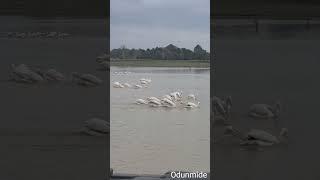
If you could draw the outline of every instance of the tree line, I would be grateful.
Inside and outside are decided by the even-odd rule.
[[[190,50],[185,48],[179,48],[171,44],[167,45],[169,46],[163,47],[158,47],[150,49],[129,49],[124,46],[119,47],[121,48],[113,49],[110,54],[112,60],[113,59],[148,59],[167,60],[209,60],[210,58],[210,54],[199,45],[195,46],[193,51]]]

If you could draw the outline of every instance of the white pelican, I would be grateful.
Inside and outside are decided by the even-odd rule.
[[[143,99],[137,99],[136,102],[136,104],[148,104],[148,101],[147,101]]]
[[[240,138],[243,141],[239,144],[242,145],[250,145],[265,146],[269,146],[283,142],[284,140],[287,136],[287,130],[286,128],[282,128],[278,137],[271,134],[263,130],[257,129],[252,129],[247,132],[248,133],[243,134],[238,130],[234,129],[232,126],[228,126],[225,132],[225,134],[230,134]]]
[[[155,97],[147,97],[148,102],[149,101],[154,100],[160,102],[161,102],[160,99],[159,99]]]
[[[180,100],[182,96],[182,93],[178,92],[174,92],[170,93],[170,95],[174,101]]]
[[[161,100],[155,97],[147,97],[147,100],[150,106],[155,107],[163,106],[162,105]]]
[[[102,136],[108,134],[110,131],[110,126],[109,122],[106,121],[102,119],[98,118],[91,118],[85,122],[85,124],[83,132],[89,135],[98,136]]]
[[[49,32],[46,37],[48,38],[52,38],[56,36],[58,33],[56,32]]]
[[[176,107],[176,104],[172,101],[166,98],[163,98],[161,101],[163,106],[168,107]]]
[[[66,33],[59,33],[58,36],[58,38],[64,38],[70,36],[70,34]]]
[[[259,118],[277,118],[279,116],[281,108],[281,106],[280,102],[276,102],[274,106],[272,106],[265,104],[255,104],[251,106],[249,112],[249,116]]]
[[[26,37],[26,33],[17,33],[16,36],[16,38],[25,38]]]
[[[137,89],[144,88],[140,85],[137,84],[133,86],[135,87],[133,88]]]
[[[16,66],[17,65],[12,64],[11,66],[12,68],[13,78],[15,81],[22,82],[30,83],[39,82],[44,80],[42,76],[32,70],[27,66],[25,64],[21,64]]]
[[[151,79],[147,79],[144,78],[140,79],[140,83],[144,85],[147,85],[151,83]]]
[[[149,100],[148,104],[153,107],[158,107],[162,106],[162,105],[161,101],[155,100],[156,99],[153,99]]]
[[[187,97],[187,99],[194,100],[196,100],[196,98],[194,94],[189,94]]]
[[[141,81],[140,79],[140,83],[144,85],[148,84],[148,82],[146,81]]]
[[[192,102],[188,102],[185,107],[186,108],[195,108],[199,107],[200,103],[199,101],[197,104]]]
[[[54,69],[49,69],[48,71],[44,72],[44,75],[45,79],[49,80],[50,81],[61,81],[65,79],[64,75],[63,74],[59,72]]]
[[[164,95],[163,98],[166,98],[170,100],[171,101],[173,101],[172,97],[169,95]]]
[[[72,81],[75,82],[80,85],[89,86],[96,86],[102,84],[103,81],[95,76],[91,74],[81,74],[74,72],[70,75],[72,75]]]
[[[232,104],[232,100],[231,96],[228,96],[223,100],[218,97],[214,96],[213,99],[213,106],[214,114],[218,114],[217,113],[221,115],[225,115],[229,113],[227,112],[230,111]]]
[[[128,83],[124,83],[123,86],[127,88],[131,88],[132,86]]]
[[[114,88],[124,88],[124,84],[123,86],[122,84],[118,82],[114,82],[113,85]]]
[[[288,137],[288,129],[286,128],[282,128],[280,132],[280,136],[283,137]]]
[[[140,82],[143,81],[147,83],[151,83],[151,79],[142,78],[141,77]]]
[[[217,125],[228,125],[227,120],[229,120],[231,111],[231,106],[227,105],[227,107],[225,107],[220,103],[215,102],[217,101],[213,101],[214,104],[213,105],[215,109],[214,116],[214,124]],[[218,117],[217,115],[218,113]]]

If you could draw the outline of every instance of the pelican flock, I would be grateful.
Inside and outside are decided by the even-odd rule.
[[[184,97],[182,96],[182,92],[178,91],[174,91],[169,93],[162,96],[158,96],[158,97],[153,96],[142,98],[140,98],[136,99],[134,103],[138,105],[143,105],[151,107],[158,108],[160,107],[173,109],[174,108],[178,108],[191,109],[200,108],[200,102],[198,102],[196,96],[193,94],[188,94],[188,95]],[[149,87],[153,81],[149,78],[142,78],[138,80],[138,83],[134,83],[134,82],[130,84],[128,82],[124,82],[114,81],[113,84],[113,88],[117,88],[126,89],[130,88],[133,89],[140,89]],[[127,74],[124,72],[114,72],[114,74]]]
[[[40,68],[29,66],[24,64],[20,64],[18,65],[12,64],[11,67],[10,80],[20,83],[25,83],[32,84],[44,82],[59,82],[66,81],[68,80],[64,74],[52,68],[48,69],[45,70]],[[73,72],[72,74],[71,72],[71,77],[70,81],[76,84],[89,87],[101,85],[103,82],[102,80],[94,75],[85,73],[79,73]]]
[[[220,115],[223,121],[224,128],[223,136],[216,138],[215,143],[219,142],[225,138],[230,136],[238,138],[240,141],[239,145],[244,146],[256,147],[263,146],[271,146],[279,144],[288,142],[288,128],[281,128],[279,135],[274,135],[269,132],[265,130],[254,128],[248,129],[250,130],[246,132],[242,132],[235,128],[230,124],[225,122],[230,119],[231,105],[232,105],[231,96],[229,96],[223,100],[221,98],[215,97],[213,102],[215,114],[214,121],[216,121],[216,118]],[[275,101],[277,102],[272,106],[264,104],[256,104],[252,105],[249,109],[248,117],[251,117],[255,119],[272,119],[276,120],[279,116],[280,112],[280,108],[281,106],[279,101]]]
[[[148,105],[151,107],[156,107],[175,108],[184,108],[188,109],[199,108],[200,106],[200,102],[196,102],[196,98],[195,98],[191,100],[187,97],[191,95],[194,96],[196,95],[191,94],[185,97],[185,98],[182,96],[182,92],[176,91],[171,93],[161,96],[163,97],[159,97],[151,96],[144,99],[137,99],[135,103],[139,105]]]
[[[143,78],[138,81],[140,82],[136,84],[134,83],[131,84],[127,82],[123,83],[117,81],[113,82],[113,87],[116,88],[123,88],[138,89],[145,88],[149,87],[149,86],[151,83],[152,82],[151,79],[149,79]]]
[[[64,74],[53,68],[45,69],[24,64],[11,64],[10,68],[9,79],[11,81],[19,83],[34,84],[48,82],[55,82],[70,81],[78,85],[90,87],[95,86],[101,85],[104,81],[96,76],[91,74],[85,73],[72,72],[69,80]],[[109,122],[103,119],[97,118],[92,118],[84,122],[84,126],[81,132],[87,135],[96,136],[104,136],[110,132],[110,126]],[[12,32],[7,34],[9,38],[64,38],[70,35],[66,33],[51,32],[45,33],[36,32],[32,33],[16,33]],[[97,58],[96,61],[100,63],[102,67],[109,67],[107,63],[108,56],[106,55]],[[123,87],[129,87],[132,85],[125,83]],[[120,87],[121,85],[119,82],[118,84]]]
[[[18,65],[12,64],[11,67],[12,68],[11,79],[18,82],[30,83],[34,83],[44,81],[44,79],[41,75],[34,71],[29,67],[27,65],[23,64]]]

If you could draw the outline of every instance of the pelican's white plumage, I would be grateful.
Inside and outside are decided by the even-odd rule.
[[[148,101],[147,101],[143,99],[137,99],[136,102],[136,104],[148,104]]]
[[[187,102],[186,106],[184,107],[189,108],[196,108],[200,106],[200,102],[196,103],[191,102]]]
[[[158,107],[162,106],[162,105],[161,101],[153,99],[152,99],[150,100],[149,100],[148,104],[153,107]]]
[[[279,143],[279,141],[277,137],[265,131],[258,129],[252,129],[246,134],[248,139],[252,138],[268,142],[273,143]]]
[[[161,100],[155,97],[147,97],[148,104],[153,107],[157,107],[162,106]]]
[[[150,97],[147,97],[148,102],[149,101],[154,100],[160,102],[160,101],[161,100],[156,97],[152,97],[154,96]]]
[[[170,96],[174,97],[177,101],[179,99],[182,98],[182,93],[177,91],[170,93]]]
[[[172,97],[169,95],[164,95],[163,98],[166,98],[170,100],[171,101],[173,101]]]
[[[255,104],[251,106],[249,112],[249,116],[255,117],[258,118],[274,118],[278,116],[280,112],[280,108],[281,108],[280,102],[278,102],[273,106],[272,106],[265,104]]]
[[[163,98],[161,101],[163,106],[168,107],[176,107],[176,104],[172,101],[166,98]]]
[[[61,81],[65,79],[65,76],[61,73],[57,71],[54,69],[51,69],[47,70],[44,74],[44,76],[47,80],[52,81]]]
[[[174,101],[176,101],[180,99],[181,99],[182,96],[180,92],[173,92],[171,93],[170,94],[170,95]]]
[[[143,79],[140,79],[141,84],[146,84],[151,83],[151,79],[141,78]]]
[[[263,130],[257,129],[251,129],[246,135],[245,140],[242,141],[241,145],[253,145],[266,146],[270,146],[276,144],[278,144],[288,137],[286,135],[284,132],[288,129],[285,128],[282,128],[280,132],[280,135],[277,137]]]
[[[80,85],[89,86],[95,86],[100,85],[103,81],[97,77],[91,74],[78,74],[80,73],[73,72],[72,75],[72,81],[73,81]]]
[[[148,84],[148,82],[146,81],[140,80],[140,83],[144,85]]]
[[[83,132],[89,135],[100,136],[105,135],[110,132],[110,126],[109,122],[106,121],[102,119],[98,118],[91,118],[85,122],[84,130]]]
[[[123,86],[120,82],[114,82],[113,85],[114,88],[124,88],[124,84]]]
[[[135,87],[133,88],[137,89],[144,88],[140,85],[137,84],[133,86]]]
[[[13,64],[11,66],[12,68],[13,78],[15,81],[31,83],[43,81],[44,80],[42,76],[30,69],[27,65],[23,64],[17,65],[17,66]]]
[[[232,100],[231,96],[228,96],[223,100],[218,97],[214,96],[213,99],[213,106],[214,114],[222,115],[224,116],[229,113],[230,110],[232,105]]]
[[[278,144],[287,137],[285,132],[287,132],[287,130],[286,128],[282,128],[278,137],[275,136],[263,130],[257,129],[251,129],[246,133],[244,134],[240,132],[241,131],[235,129],[231,126],[228,126],[226,129],[225,134],[230,134],[234,135],[238,137],[242,140],[240,144],[241,145],[249,145],[266,146],[270,146],[276,144]]]
[[[128,83],[124,83],[123,86],[127,88],[131,88],[132,86]]]

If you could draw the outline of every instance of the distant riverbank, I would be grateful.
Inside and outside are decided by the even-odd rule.
[[[125,67],[123,66],[138,67],[189,67],[206,68],[210,67],[210,61],[208,60],[163,60],[145,59],[123,59],[119,60],[111,60],[111,66],[118,66]]]

